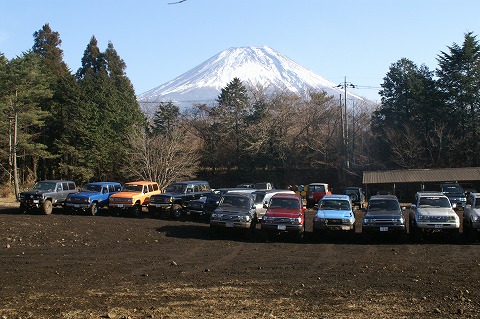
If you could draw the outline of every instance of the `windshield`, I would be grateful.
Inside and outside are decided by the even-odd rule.
[[[371,200],[368,206],[368,212],[371,213],[379,212],[384,211],[398,211],[400,210],[400,206],[398,202],[394,200]]]
[[[165,192],[168,193],[180,194],[184,194],[186,191],[187,185],[185,184],[172,184],[167,187]]]
[[[249,198],[242,196],[231,196],[225,195],[227,196],[224,196],[219,206],[221,208],[235,208],[250,209],[250,203]]]
[[[102,190],[102,186],[98,185],[90,184],[86,184],[84,187],[84,191],[101,192]]]
[[[296,209],[300,209],[300,202],[297,200],[289,198],[272,198],[269,207],[272,208],[277,208]]]
[[[419,201],[419,207],[425,208],[428,207],[439,207],[448,208],[450,207],[450,203],[448,199],[444,197],[421,197]]]
[[[38,182],[38,183],[34,185],[33,190],[54,190],[56,186],[56,183],[52,182]]]
[[[142,185],[130,184],[126,184],[123,189],[122,191],[125,192],[142,192],[143,187]]]
[[[351,207],[349,201],[345,200],[324,200],[320,201],[320,209],[331,210],[351,210]]]
[[[325,192],[325,186],[323,185],[312,185],[308,187],[308,191],[311,192]]]
[[[442,192],[446,194],[463,194],[464,192],[463,188],[459,186],[451,185],[453,186],[442,186]]]

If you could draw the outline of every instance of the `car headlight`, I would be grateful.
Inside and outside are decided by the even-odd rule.
[[[448,216],[448,221],[456,221],[457,218],[456,217],[458,216],[454,215],[456,216],[451,215],[453,216]]]
[[[302,220],[299,216],[298,218],[291,218],[290,220],[291,224],[299,225],[302,224]]]
[[[222,215],[217,213],[212,213],[211,215],[211,219],[214,220],[216,220],[221,219]]]
[[[246,216],[241,216],[239,217],[240,221],[249,222],[251,221],[251,217],[248,215],[244,215]]]
[[[275,218],[270,216],[264,216],[263,219],[264,222],[269,223],[273,222]]]

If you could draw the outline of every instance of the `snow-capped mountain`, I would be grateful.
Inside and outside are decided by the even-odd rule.
[[[262,87],[266,93],[272,90],[288,90],[294,93],[303,94],[308,91],[325,91],[327,94],[337,96],[344,93],[344,89],[329,81],[267,46],[260,47],[249,47],[229,48],[212,57],[196,67],[174,79],[137,96],[138,102],[147,113],[150,107],[161,101],[173,101],[182,108],[189,107],[194,103],[204,103],[208,105],[214,103],[223,88],[236,77],[240,79],[245,86]],[[348,98],[361,98],[348,92]]]

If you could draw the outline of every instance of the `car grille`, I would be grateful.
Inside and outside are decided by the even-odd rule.
[[[239,216],[237,215],[233,215],[225,214],[221,216],[221,220],[232,221],[240,221]]]
[[[374,224],[385,225],[396,225],[398,224],[398,220],[396,219],[369,219],[369,222]]]
[[[155,196],[150,198],[150,203],[161,204],[170,203],[170,197],[168,196]]]
[[[82,203],[86,201],[84,198],[74,197],[70,197],[69,200],[70,202],[75,203]]]
[[[428,221],[431,222],[447,222],[448,220],[448,216],[429,216]]]
[[[341,225],[343,224],[342,219],[327,219],[326,223],[329,225]]]
[[[191,203],[189,204],[190,208],[195,209],[202,209],[203,207],[203,203]]]
[[[115,197],[110,199],[111,202],[122,203],[130,203],[132,200],[129,198],[128,198]]]

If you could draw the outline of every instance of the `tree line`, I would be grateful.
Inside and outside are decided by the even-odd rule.
[[[232,186],[240,182],[272,181],[279,186],[323,180],[338,186],[360,185],[363,170],[478,165],[479,155],[478,133],[480,69],[479,46],[473,33],[466,33],[463,45],[454,44],[438,55],[439,68],[433,72],[423,65],[418,67],[409,59],[402,59],[392,65],[382,85],[380,106],[367,101],[341,101],[322,92],[313,91],[301,96],[285,91],[265,92],[259,87],[246,87],[238,77],[226,85],[213,104],[195,104],[190,108],[180,110],[173,101],[159,102],[152,117],[147,117],[137,101],[133,87],[125,73],[126,65],[110,42],[102,53],[94,36],[87,45],[78,70],[73,73],[64,62],[60,36],[47,24],[33,34],[34,43],[31,49],[10,60],[0,53],[0,107],[2,114],[0,125],[0,177],[3,184],[12,185],[16,166],[20,186],[30,185],[37,180],[51,178],[66,178],[75,180],[79,184],[94,180],[122,180],[146,179],[157,181],[162,187],[175,180],[198,178],[210,180],[213,186]]]

